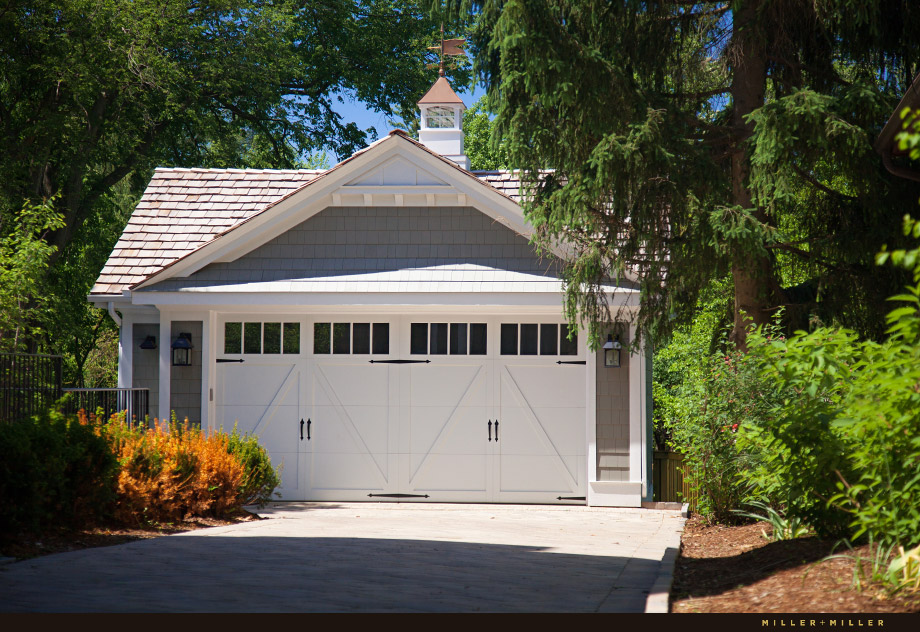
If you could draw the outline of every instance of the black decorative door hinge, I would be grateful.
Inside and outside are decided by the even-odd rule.
[[[557,497],[557,500],[566,500],[581,501],[585,501],[587,497],[565,497],[559,496],[561,497]]]
[[[367,497],[374,497],[397,498],[429,498],[429,495],[395,493],[396,494],[376,494],[370,493]]]
[[[404,364],[425,363],[429,363],[432,361],[430,359],[422,360],[410,360],[398,359],[396,360],[370,360],[369,363],[388,364]]]
[[[243,363],[245,359],[231,359],[217,358],[215,363]]]
[[[557,361],[557,365],[567,364],[568,365],[586,365],[586,361]]]

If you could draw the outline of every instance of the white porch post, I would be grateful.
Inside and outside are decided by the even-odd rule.
[[[160,315],[158,352],[159,350],[159,391],[158,410],[160,417],[160,421],[168,423],[170,419],[171,362],[172,322],[171,316],[161,310]]]
[[[118,381],[117,383],[119,388],[129,388],[133,386],[133,326],[134,324],[132,316],[123,312],[122,321],[119,332],[118,369]]]
[[[642,496],[645,496],[647,484],[645,444],[646,444],[646,433],[644,425],[645,399],[645,355],[642,349],[631,352],[629,361],[629,480],[633,482],[641,482]],[[629,325],[629,339],[632,343],[636,338],[636,328],[634,324]]]
[[[201,386],[201,430],[213,428],[212,402],[213,380],[216,375],[215,367],[216,347],[215,341],[216,329],[216,315],[214,311],[208,311],[202,321]]]
[[[587,342],[587,335],[583,335],[585,349],[586,367],[586,398],[585,402],[586,418],[587,459],[586,500],[587,505],[592,505],[592,482],[597,482],[597,402],[596,398],[597,384],[597,353],[589,349]]]

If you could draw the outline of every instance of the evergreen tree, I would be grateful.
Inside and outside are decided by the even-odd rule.
[[[494,140],[505,139],[512,167],[523,168],[534,194],[526,209],[544,244],[563,238],[574,252],[566,267],[566,309],[571,320],[584,316],[594,330],[612,316],[598,287],[607,279],[636,273],[644,298],[639,320],[643,331],[666,332],[674,323],[690,319],[697,294],[709,279],[730,275],[734,294],[733,339],[744,347],[746,317],[764,324],[782,307],[789,327],[805,327],[809,321],[839,322],[876,338],[884,332],[884,298],[904,283],[902,277],[874,268],[872,257],[884,242],[897,240],[900,219],[916,202],[916,188],[888,177],[871,145],[920,63],[920,4],[903,0],[429,0],[433,13],[448,17],[476,17],[471,39],[478,75],[487,87],[489,109],[496,113]]]

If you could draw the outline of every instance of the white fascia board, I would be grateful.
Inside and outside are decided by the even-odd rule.
[[[259,293],[222,293],[218,294],[195,292],[146,292],[134,294],[134,305],[224,307],[244,306],[250,309],[303,306],[308,307],[328,305],[341,307],[366,305],[375,307],[390,306],[436,306],[440,307],[467,306],[496,306],[537,307],[549,306],[562,309],[562,295],[557,292],[534,293],[522,292],[458,292],[454,293],[414,292],[323,292],[309,293],[287,292]],[[638,304],[638,293],[615,297],[619,302],[626,301],[626,305]]]

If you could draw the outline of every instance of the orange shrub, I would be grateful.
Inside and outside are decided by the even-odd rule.
[[[228,450],[228,437],[224,434],[203,435],[197,428],[172,423],[167,430],[155,421],[151,429],[131,429],[120,419],[114,418],[104,429],[120,464],[117,486],[116,518],[126,522],[172,522],[198,516],[222,516],[240,507],[239,491],[244,480],[244,468]]]

